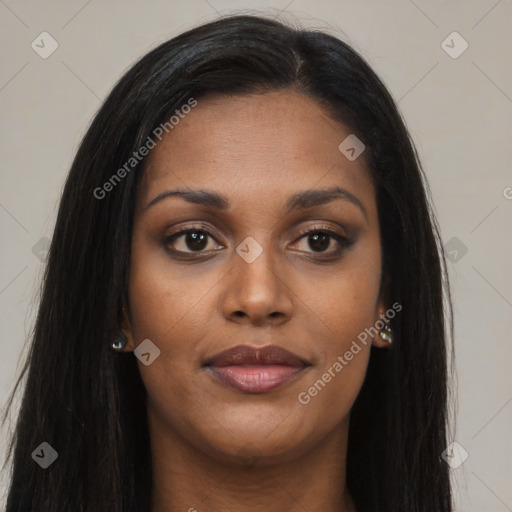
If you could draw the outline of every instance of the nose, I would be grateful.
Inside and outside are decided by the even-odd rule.
[[[270,324],[274,326],[287,322],[291,317],[293,309],[293,298],[294,294],[291,288],[291,278],[289,269],[279,260],[279,255],[273,254],[269,248],[270,244],[261,245],[263,250],[254,261],[244,259],[237,252],[233,252],[232,265],[224,279],[223,313],[225,317],[231,321],[256,325]]]

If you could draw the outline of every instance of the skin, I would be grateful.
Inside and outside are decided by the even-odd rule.
[[[350,162],[337,147],[352,132],[331,118],[313,99],[289,90],[249,96],[200,98],[196,107],[150,152],[138,191],[134,223],[129,291],[130,312],[125,312],[122,329],[128,340],[125,351],[131,351],[148,338],[161,350],[160,356],[147,366],[137,361],[148,396],[148,412],[154,477],[152,512],[205,511],[305,511],[356,511],[348,489],[344,486],[347,440],[351,408],[364,381],[371,345],[389,347],[377,334],[361,350],[306,406],[298,402],[298,394],[308,390],[350,347],[364,329],[373,325],[389,307],[380,291],[382,254],[375,190],[362,156]],[[269,392],[248,394],[221,385],[201,366],[208,357],[242,342],[256,346],[279,344],[312,364],[296,379]],[[291,212],[284,211],[288,197],[298,192],[340,186],[358,199],[366,212],[350,201],[341,199]],[[190,203],[178,196],[167,197],[146,209],[146,205],[164,191],[175,188],[212,190],[228,198],[231,206],[226,210]],[[319,224],[351,238],[352,244],[335,257],[339,242],[329,237],[324,248],[300,230],[318,230]],[[212,232],[200,248],[184,233],[171,243],[165,237],[191,226]],[[250,264],[235,249],[248,237],[254,238],[264,251]],[[189,260],[172,258],[169,248],[185,252]]]

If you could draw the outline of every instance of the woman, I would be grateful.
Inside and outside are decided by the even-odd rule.
[[[290,510],[362,512],[452,511],[448,466],[441,456],[447,445],[447,346],[452,332],[450,295],[437,225],[429,204],[428,187],[407,130],[388,91],[365,61],[347,44],[325,33],[290,28],[276,21],[252,16],[233,16],[200,26],[164,43],[143,57],[122,77],[97,114],[78,151],[64,189],[48,259],[30,354],[22,373],[27,379],[12,446],[13,470],[6,511],[147,511]]]

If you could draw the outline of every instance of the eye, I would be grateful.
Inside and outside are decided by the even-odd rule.
[[[182,256],[180,255],[205,254],[225,247],[221,245],[216,246],[214,243],[209,243],[209,239],[216,241],[216,237],[207,229],[201,225],[189,226],[164,238],[164,243],[166,250],[176,257]],[[348,239],[329,226],[320,225],[311,227],[301,232],[298,241],[304,240],[303,245],[298,251],[309,253],[315,253],[335,257],[339,255],[354,242]],[[188,256],[181,257],[188,258]]]
[[[195,253],[208,252],[204,250],[208,248],[208,238],[215,240],[215,236],[202,226],[190,226],[175,233],[165,238],[164,243],[170,252],[175,253]],[[210,247],[209,250],[214,250],[214,247]],[[169,249],[169,245],[175,246]]]
[[[321,253],[325,253],[332,256],[338,256],[344,249],[349,247],[353,242],[328,226],[315,226],[302,232],[299,240],[304,240],[303,246],[306,246],[302,249],[306,252]],[[329,250],[329,248],[334,246],[334,249]],[[333,244],[332,240],[336,241]]]

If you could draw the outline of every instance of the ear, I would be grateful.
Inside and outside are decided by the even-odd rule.
[[[389,308],[389,296],[390,280],[387,274],[383,279],[379,298],[376,309],[376,314],[374,322],[374,326],[377,331],[372,340],[373,346],[380,348],[390,348],[391,343],[380,336],[380,333],[385,325],[390,326],[390,320],[386,313]]]
[[[122,352],[131,352],[135,349],[134,340],[131,322],[129,316],[129,314],[126,308],[123,309],[120,315],[120,320],[119,324],[121,329],[122,334],[127,338],[127,342]]]

